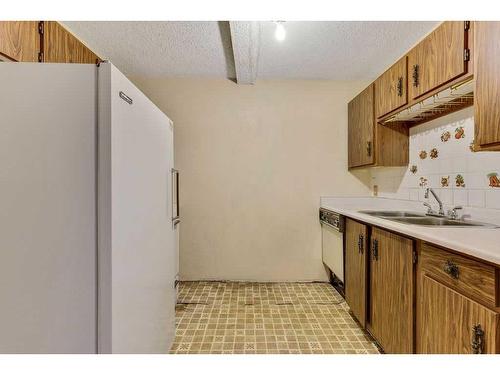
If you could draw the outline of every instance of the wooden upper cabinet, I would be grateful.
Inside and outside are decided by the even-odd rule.
[[[95,64],[100,58],[94,53],[65,28],[57,22],[53,21],[44,21],[44,62],[55,63],[84,63]]]
[[[367,280],[368,230],[367,226],[350,219],[346,218],[345,243],[345,295],[346,301],[349,306],[352,313],[363,327],[365,327],[367,307]]]
[[[413,353],[414,325],[414,283],[413,244],[412,240],[378,228],[373,228],[371,237],[370,262],[370,309],[368,329],[381,345],[385,352],[393,354],[400,353]]]
[[[40,51],[40,35],[38,29],[38,21],[0,21],[0,60],[4,57],[5,60],[9,60],[23,62],[38,62],[38,55]]]
[[[348,168],[374,164],[374,157],[373,146],[375,121],[374,114],[374,85],[371,84],[351,101],[348,105]]]
[[[408,53],[408,68],[410,77],[408,87],[410,98],[414,99],[466,73],[468,57],[466,53],[468,28],[468,23],[461,21],[450,21],[444,22],[423,40]]]
[[[479,22],[474,22],[474,33],[475,37],[474,46],[475,62],[474,60],[475,94],[474,102],[475,108],[475,142],[476,146],[485,147],[493,147],[500,148],[500,44],[499,40],[500,36],[500,22]]]
[[[407,58],[405,57],[401,59],[385,72],[375,81],[375,109],[377,118],[381,117],[390,112],[408,103],[407,92]]]
[[[420,297],[417,303],[417,353],[432,354],[467,354],[498,353],[500,348],[498,337],[500,333],[499,314],[469,299],[426,275],[422,275],[419,285]]]

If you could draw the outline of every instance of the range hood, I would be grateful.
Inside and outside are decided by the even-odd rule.
[[[461,109],[473,104],[474,92],[474,80],[471,78],[467,80],[451,86],[427,98],[416,104],[382,120],[381,123],[387,125],[398,122],[404,122],[411,126],[419,124]]]

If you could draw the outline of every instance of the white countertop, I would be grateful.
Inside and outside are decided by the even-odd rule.
[[[459,228],[443,227],[431,227],[400,223],[393,221],[376,217],[366,214],[360,213],[361,210],[409,210],[415,212],[425,213],[425,208],[421,202],[369,197],[321,197],[320,207],[325,208],[351,218],[355,219],[415,238],[439,245],[495,264],[500,266],[500,228],[463,227]],[[472,220],[500,224],[500,210],[475,210],[469,209],[464,212]]]

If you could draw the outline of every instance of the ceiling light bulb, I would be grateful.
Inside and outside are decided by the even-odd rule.
[[[277,22],[276,25],[275,36],[278,41],[282,41],[285,39],[286,35],[286,31],[284,26],[283,23],[279,22]]]

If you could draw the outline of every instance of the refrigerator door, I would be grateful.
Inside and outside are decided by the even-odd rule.
[[[168,353],[174,335],[175,323],[175,286],[176,260],[172,219],[173,132],[170,120],[139,90],[111,64],[103,63],[99,68],[99,248],[100,267],[99,286],[99,302],[100,352],[125,353]]]
[[[96,67],[92,65],[63,64],[13,63],[0,63],[0,264],[0,353],[96,353],[96,99]]]

